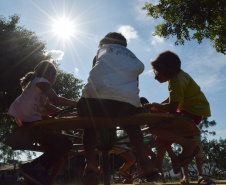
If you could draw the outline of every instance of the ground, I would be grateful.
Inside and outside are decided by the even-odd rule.
[[[141,183],[143,184],[134,183],[134,185],[182,185],[178,182],[179,183],[174,182],[170,183],[169,182],[167,183]],[[215,181],[216,185],[224,185],[226,184],[226,180],[215,180],[214,183]],[[24,185],[24,183],[23,182],[13,183],[14,184],[7,182],[9,183],[2,183],[1,181],[1,185]],[[73,183],[67,184],[69,183],[61,184],[63,183],[57,184],[57,183],[53,185],[77,185]],[[197,185],[197,181],[193,181],[188,184],[190,185]],[[126,185],[126,184],[113,184],[116,185]],[[206,183],[202,183],[201,185],[206,185]],[[207,184],[210,185],[214,185],[212,184]],[[131,185],[132,184],[128,184],[127,185]],[[99,184],[102,185],[104,184]],[[184,185],[186,185],[185,183]]]

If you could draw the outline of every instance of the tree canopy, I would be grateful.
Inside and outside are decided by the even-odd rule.
[[[208,141],[207,138],[203,138],[202,142],[203,146],[203,164],[204,162],[205,171],[210,173],[211,174],[220,178],[224,175],[223,174],[222,172],[225,172],[226,166],[226,139],[219,138],[221,139],[217,140],[212,140]]]
[[[226,5],[224,0],[159,0],[159,4],[155,5],[146,2],[145,5],[142,9],[148,11],[147,16],[151,16],[155,19],[162,17],[164,21],[163,23],[156,26],[155,29],[154,35],[159,35],[157,36],[168,38],[171,36],[176,36],[177,39],[175,43],[176,45],[180,44],[184,44],[185,40],[197,39],[198,43],[200,44],[204,38],[210,39],[211,43],[211,46],[215,48],[217,52],[221,53],[226,54],[226,12]]]
[[[28,72],[33,71],[35,66],[43,60],[51,59],[51,54],[47,55],[46,48],[46,43],[40,40],[40,39],[35,33],[24,28],[25,27],[18,26],[20,15],[12,15],[14,16],[9,16],[9,20],[1,16],[0,17],[0,159],[8,159],[14,157],[15,159],[20,156],[21,151],[14,152],[8,147],[1,143],[1,139],[2,139],[4,135],[10,132],[16,127],[15,120],[11,117],[6,114],[10,105],[22,92],[20,85],[20,78],[24,77]],[[63,96],[70,99],[78,100],[82,86],[82,81],[74,77],[73,74],[69,74],[64,71],[59,69],[59,66],[57,66],[58,70],[57,74],[57,78],[53,88],[59,96]],[[35,154],[27,152],[29,158]]]
[[[5,112],[14,99],[21,93],[21,89],[19,83],[20,79],[28,72],[33,70],[36,65],[41,61],[45,59],[50,59],[51,56],[45,54],[45,43],[39,40],[35,33],[17,25],[19,21],[20,17],[19,15],[14,15],[9,17],[10,20],[6,20],[5,18],[0,17],[0,103],[1,101],[0,108],[0,112]]]

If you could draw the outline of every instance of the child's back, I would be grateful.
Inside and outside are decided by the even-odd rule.
[[[169,93],[169,95],[170,101],[179,102],[178,108],[179,110],[183,110],[192,114],[194,114],[200,116],[206,116],[206,117],[210,116],[210,109],[209,104],[205,96],[198,85],[197,84],[191,77],[191,76],[182,70],[177,74],[177,75],[168,81]]]
[[[8,114],[25,122],[31,122],[35,121],[42,120],[42,113],[47,100],[47,96],[46,95],[41,89],[36,86],[37,83],[44,82],[49,83],[49,81],[47,79],[43,78],[34,78],[24,90],[20,96],[12,103],[9,109]]]

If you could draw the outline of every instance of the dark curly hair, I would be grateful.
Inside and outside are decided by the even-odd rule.
[[[171,78],[177,74],[181,71],[181,62],[179,57],[174,53],[170,51],[166,51],[164,52],[159,54],[157,58],[153,61],[151,61],[152,68],[158,72],[158,73],[162,73],[165,77]]]

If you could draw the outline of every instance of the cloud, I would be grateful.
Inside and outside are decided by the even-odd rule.
[[[173,51],[174,50],[174,46],[173,46],[172,42],[169,42],[171,41],[165,39],[162,37],[157,36],[153,36],[153,33],[155,32],[151,32],[150,35],[149,40],[148,38],[149,42],[149,45],[147,49],[146,47],[146,50],[150,50],[150,47],[152,51],[154,50],[159,53],[169,49]]]
[[[148,14],[147,10],[143,10],[141,9],[145,6],[145,2],[147,2],[147,0],[140,0],[138,1],[134,1],[134,6],[133,4],[134,9],[133,12],[134,10],[133,16],[134,14],[135,19],[141,22],[148,23],[152,24],[157,21],[159,22],[159,20],[156,20],[152,18],[149,16],[147,16],[147,12]],[[155,5],[157,5],[159,1],[157,0],[152,0],[152,2],[151,3]]]
[[[187,65],[186,68],[187,71],[194,79],[199,85],[203,91],[211,93],[215,93],[220,91],[226,88],[224,84],[226,84],[226,79],[225,72],[224,72],[226,68],[225,56],[214,51],[216,53],[213,53],[213,48],[212,48],[208,45],[205,46],[200,46],[196,49],[200,52],[194,53],[187,53],[186,55],[187,61],[185,61]]]
[[[77,74],[79,73],[79,69],[77,68],[76,67],[74,72]]]
[[[125,26],[120,26],[118,30],[118,32],[125,36],[128,42],[132,39],[138,39],[138,35],[136,30],[131,26],[127,25],[123,25]]]
[[[214,74],[206,72],[206,74],[202,73],[199,76],[195,77],[195,80],[199,85],[201,87],[203,91],[212,93],[217,92],[225,88],[222,84],[226,84],[226,79],[225,77],[221,78],[220,78],[218,74]]]
[[[58,61],[63,59],[64,53],[63,51],[59,50],[52,50],[47,52],[50,53],[52,56],[54,60],[58,60]]]
[[[164,38],[162,37],[156,36],[152,36],[151,39],[151,43],[152,45],[163,44],[164,42]]]
[[[174,49],[174,45],[172,44],[170,44],[170,46],[173,50]]]
[[[141,75],[154,76],[153,70],[147,70],[149,71],[144,71]]]
[[[208,139],[209,141],[215,139],[219,140],[221,138],[219,137],[224,138],[225,138],[226,134],[226,130],[225,129],[226,127],[221,127],[223,128],[217,130],[213,129],[215,130],[212,129],[208,131],[215,131],[216,135],[213,136],[213,135],[208,134]]]

